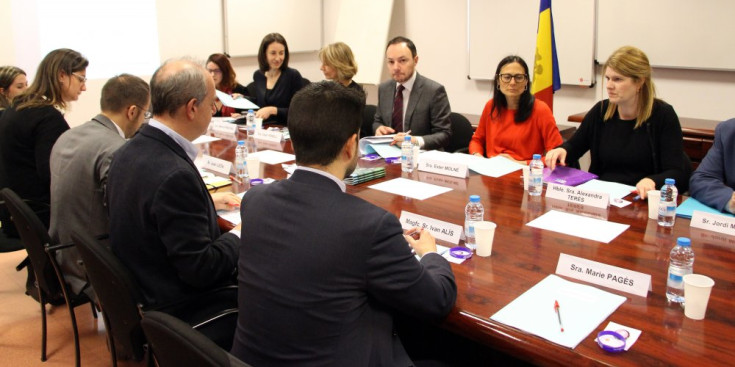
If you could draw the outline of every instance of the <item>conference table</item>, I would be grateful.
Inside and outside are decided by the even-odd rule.
[[[474,256],[460,264],[452,264],[458,290],[456,305],[448,317],[438,325],[451,332],[536,365],[731,365],[735,364],[735,305],[733,291],[735,284],[735,237],[690,227],[689,219],[677,218],[674,228],[661,227],[647,217],[647,202],[638,200],[622,208],[611,206],[606,209],[599,209],[538,196],[531,196],[524,190],[519,170],[496,179],[471,172],[469,178],[458,178],[423,172],[403,173],[399,164],[385,164],[383,160],[370,162],[359,160],[360,167],[386,166],[386,177],[355,186],[347,186],[347,191],[398,216],[405,211],[460,225],[464,224],[464,207],[470,194],[480,195],[485,211],[485,219],[497,224],[491,257]],[[555,271],[562,253],[651,275],[652,289],[645,298],[602,287],[597,288],[626,297],[626,301],[573,350],[489,319],[492,315]],[[690,237],[695,257],[694,272],[709,276],[715,281],[705,319],[699,321],[686,318],[680,305],[667,303],[665,293],[669,253],[679,236]],[[608,243],[604,243],[531,227],[527,223],[552,209],[629,225],[628,229]],[[400,177],[452,188],[448,192],[422,201],[372,189],[370,185]],[[629,351],[620,353],[605,352],[593,340],[610,321],[640,330],[642,334]],[[214,156],[233,161],[235,141],[223,139],[206,145],[205,151]],[[280,164],[265,166],[265,176],[283,180],[287,175]],[[264,144],[270,149],[292,152],[290,141]],[[247,183],[232,185],[233,192],[247,190]],[[245,222],[243,232],[249,231]]]

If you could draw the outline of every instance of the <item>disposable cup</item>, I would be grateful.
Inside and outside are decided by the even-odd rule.
[[[714,282],[712,279],[706,276],[698,274],[688,274],[683,277],[685,303],[684,301],[685,316],[691,319],[698,320],[704,319],[709,299]]]
[[[529,166],[523,166],[522,168],[523,176],[523,180],[524,190],[527,191],[528,191],[528,187],[529,181],[530,170]]]
[[[486,221],[480,221],[474,223],[475,238],[476,244],[476,253],[478,256],[485,257],[491,256],[494,237],[494,233],[496,228],[496,224],[492,222]]]
[[[648,215],[649,219],[658,219],[658,209],[660,201],[660,190],[651,190],[646,192],[648,203]]]
[[[262,129],[263,119],[258,117],[256,117],[255,120],[256,129]]]
[[[250,179],[258,178],[262,178],[260,161],[258,157],[248,156],[246,159],[248,175]]]

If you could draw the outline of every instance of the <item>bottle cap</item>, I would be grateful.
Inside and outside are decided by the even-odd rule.
[[[263,180],[258,178],[255,178],[250,180],[250,185],[253,186],[263,184]]]
[[[689,238],[685,237],[678,237],[677,240],[677,245],[681,246],[690,247],[691,245],[691,241]]]
[[[245,145],[245,141],[243,140],[239,140],[238,143],[238,145],[243,146],[241,145]]]
[[[533,154],[533,155],[532,159],[535,160],[541,159],[541,155],[539,154]]]
[[[477,203],[475,202],[480,202],[480,196],[478,195],[470,195],[469,200],[470,198],[470,202]]]
[[[248,112],[249,113],[254,113],[254,110],[253,109],[249,109]]]
[[[668,185],[674,185],[675,183],[675,179],[671,178],[666,178],[665,180],[665,184]]]
[[[404,141],[406,141],[410,142],[411,140],[411,136],[409,135],[405,135],[404,137]]]

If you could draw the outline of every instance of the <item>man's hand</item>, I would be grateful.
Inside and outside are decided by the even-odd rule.
[[[409,244],[420,257],[424,256],[427,253],[432,252],[436,252],[437,250],[435,239],[429,232],[416,227],[409,230],[408,233],[415,232],[419,232],[420,234],[418,240],[415,239],[411,236],[404,234],[404,237]]]
[[[215,210],[231,210],[239,208],[241,201],[240,197],[235,194],[231,192],[218,192],[216,193],[212,193],[211,196],[215,206]]]
[[[376,129],[375,136],[379,136],[392,134],[395,133],[395,130],[388,126],[383,125]]]

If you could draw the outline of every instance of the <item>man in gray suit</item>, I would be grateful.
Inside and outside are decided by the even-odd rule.
[[[392,76],[392,80],[381,83],[378,92],[378,103],[373,125],[373,129],[376,135],[396,134],[393,142],[400,144],[406,134],[411,134],[412,142],[427,150],[442,149],[448,145],[451,135],[450,106],[445,89],[441,84],[420,75],[415,71],[415,67],[418,62],[416,47],[412,41],[404,37],[398,36],[389,41],[386,50],[387,65]]]
[[[71,234],[72,230],[84,231],[94,236],[107,234],[109,230],[109,219],[104,197],[108,171],[113,153],[134,134],[149,115],[150,97],[150,88],[146,82],[134,75],[122,74],[108,80],[102,89],[100,102],[101,113],[81,126],[69,130],[60,136],[52,150],[50,159],[51,181],[51,215],[49,232],[53,240],[63,243],[71,242]],[[58,259],[67,280],[76,294],[87,287],[86,273],[79,263],[80,258],[75,248],[69,248],[59,252]]]

